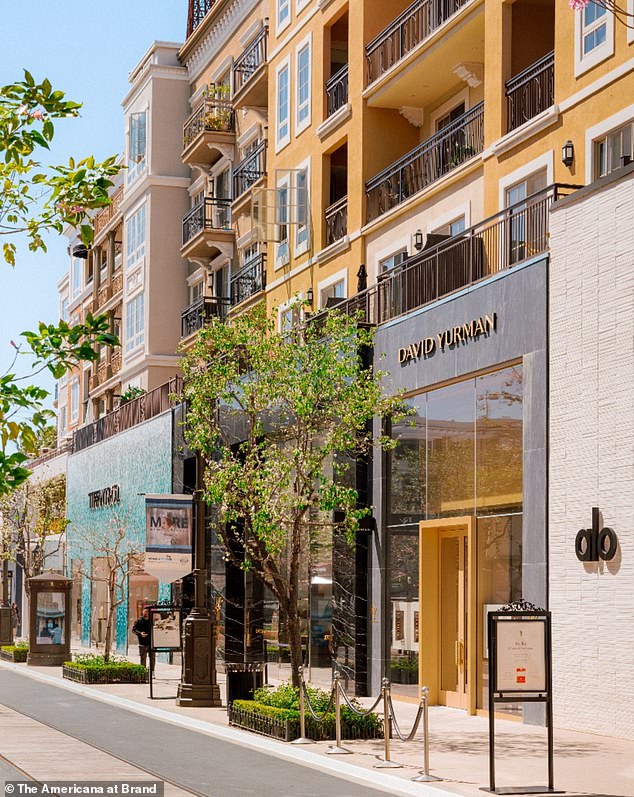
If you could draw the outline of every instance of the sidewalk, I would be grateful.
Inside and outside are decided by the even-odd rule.
[[[352,754],[328,756],[329,741],[300,746],[282,743],[229,727],[225,708],[179,708],[174,702],[180,667],[158,663],[154,694],[165,699],[150,700],[148,685],[126,685],[84,686],[62,680],[60,668],[44,668],[0,662],[0,666],[10,668],[29,676],[148,715],[314,767],[397,794],[436,797],[459,794],[471,797],[482,794],[479,788],[488,786],[488,719],[481,717],[469,717],[462,711],[440,707],[430,707],[430,772],[443,780],[434,784],[411,782],[423,767],[422,725],[414,742],[391,741],[391,760],[403,766],[399,769],[375,769],[374,765],[383,759],[385,743],[381,740],[351,741],[343,744]],[[555,788],[571,795],[595,795],[599,797],[634,797],[634,741],[565,731],[555,729]],[[512,721],[496,720],[496,786],[544,786],[547,782],[547,750],[545,729]],[[405,734],[411,728],[417,709],[416,705],[394,700],[397,722]],[[220,676],[221,693],[224,701],[224,677]]]

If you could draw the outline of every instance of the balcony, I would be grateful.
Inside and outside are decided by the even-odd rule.
[[[556,184],[533,195],[453,237],[432,236],[424,250],[409,258],[397,268],[379,276],[376,284],[352,297],[341,301],[336,308],[351,315],[358,313],[362,323],[374,325],[383,323],[434,302],[466,287],[546,253],[549,248],[549,211],[552,203],[575,190],[581,186]]]
[[[85,449],[105,439],[112,437],[160,414],[170,409],[174,405],[173,395],[182,392],[182,381],[176,376],[168,382],[149,392],[125,403],[96,421],[73,432],[73,449],[75,453]]]
[[[397,109],[405,107],[425,108],[437,98],[456,89],[458,79],[454,70],[463,64],[479,69],[484,62],[484,8],[480,0],[416,0],[365,47],[367,82],[364,94],[370,106]],[[442,39],[442,46],[433,46]]]
[[[266,259],[264,254],[260,254],[248,262],[234,274],[231,277],[230,283],[231,295],[231,304],[232,308],[241,303],[255,296],[266,289]]]
[[[366,183],[366,219],[370,222],[408,199],[481,152],[483,148],[483,131],[484,103],[479,103],[453,122]]]
[[[233,193],[234,201],[240,197],[262,178],[266,175],[266,141],[261,141],[254,150],[243,159],[233,171]]]
[[[212,165],[223,156],[233,159],[235,138],[235,116],[231,102],[225,99],[205,98],[186,121],[183,128],[183,148],[182,161],[188,165],[207,166]]]
[[[327,81],[325,87],[327,102],[327,116],[330,117],[347,104],[348,100],[348,65],[346,64]]]
[[[216,3],[218,0],[189,0],[189,6],[187,28],[187,39],[202,22],[206,15]]]
[[[268,25],[265,25],[256,37],[236,60],[233,67],[234,107],[266,107],[268,103],[268,70],[267,55]]]
[[[114,272],[112,279],[112,296],[114,296],[118,293],[122,291],[123,285],[123,276],[122,271],[123,270],[119,269]]]
[[[121,369],[122,361],[121,349],[117,349],[112,352],[111,357],[111,363],[112,375],[116,375]]]
[[[515,129],[552,106],[554,102],[554,52],[550,52],[514,77],[505,84],[505,92],[507,99],[507,110],[508,132]]]
[[[233,239],[234,235],[231,225],[231,200],[209,197],[205,198],[183,217],[182,228],[182,240],[183,244],[181,250],[183,257],[194,259],[212,259],[222,252],[231,255],[233,248]]]
[[[103,230],[109,225],[112,220],[119,212],[123,196],[123,185],[111,195],[111,203],[102,210],[95,216],[93,225],[95,237],[98,237]]]
[[[326,247],[343,238],[347,235],[347,213],[348,197],[344,196],[328,207],[325,211],[326,235]]]
[[[182,312],[181,317],[181,337],[185,338],[199,330],[209,318],[215,317],[221,319],[225,319],[230,303],[228,298],[212,298],[200,297]]]

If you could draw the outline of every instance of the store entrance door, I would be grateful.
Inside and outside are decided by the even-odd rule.
[[[439,704],[475,712],[475,571],[475,542],[473,534],[475,523],[471,516],[443,520],[423,521],[420,525],[420,594],[422,615],[420,657],[421,686],[430,686],[430,700]]]

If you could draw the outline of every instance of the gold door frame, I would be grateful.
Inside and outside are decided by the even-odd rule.
[[[457,517],[420,521],[419,526],[420,554],[419,563],[419,686],[428,686],[430,704],[438,704],[440,697],[440,532],[465,530],[467,539],[467,587],[466,604],[468,622],[466,651],[467,693],[467,710],[469,714],[476,714],[477,682],[477,658],[476,567],[475,516],[468,515]]]

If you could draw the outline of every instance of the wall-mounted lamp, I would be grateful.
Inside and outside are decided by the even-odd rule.
[[[565,166],[569,168],[572,164],[574,160],[574,146],[572,140],[567,140],[562,148],[562,161]]]
[[[309,287],[306,292],[306,301],[309,305],[312,310],[314,296],[312,287]]]
[[[414,242],[414,247],[417,251],[421,251],[423,247],[423,233],[419,228],[414,234],[413,238]]]

